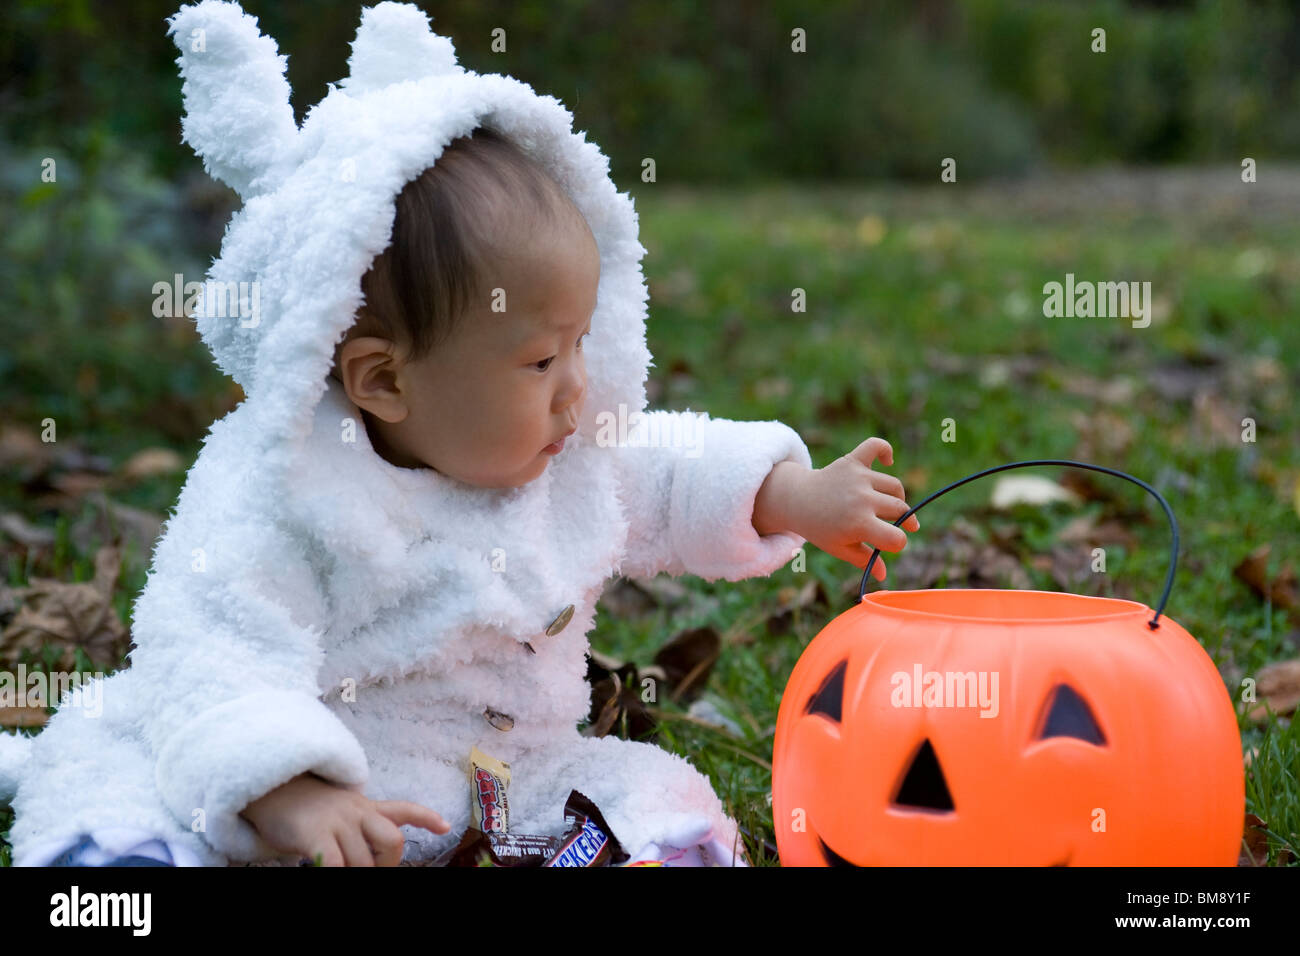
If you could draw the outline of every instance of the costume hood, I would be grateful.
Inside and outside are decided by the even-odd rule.
[[[572,115],[560,102],[507,75],[474,73],[459,66],[451,40],[431,32],[428,17],[414,5],[387,1],[363,10],[345,77],[295,126],[285,74],[286,58],[237,3],[206,0],[180,9],[168,22],[183,79],[183,139],[202,159],[207,171],[239,192],[244,204],[232,217],[194,313],[198,330],[220,368],[242,386],[266,462],[289,463],[312,429],[312,414],[325,391],[336,345],[350,328],[363,301],[360,280],[391,241],[397,196],[406,184],[435,163],[448,143],[483,125],[510,139],[551,174],[585,216],[600,250],[601,272],[590,337],[583,342],[589,386],[577,437],[594,442],[598,414],[643,411],[650,354],[645,343],[646,290],[634,202],[610,180],[608,158],[572,126]]]

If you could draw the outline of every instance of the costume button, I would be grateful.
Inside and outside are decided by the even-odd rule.
[[[553,636],[559,633],[565,628],[572,618],[575,610],[575,605],[571,604],[564,608],[546,629],[545,633],[549,636]]]
[[[489,707],[485,709],[483,716],[494,728],[500,731],[509,731],[513,728],[514,724],[513,718],[506,714],[495,710]]]

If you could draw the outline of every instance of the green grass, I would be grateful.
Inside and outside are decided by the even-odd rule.
[[[1272,542],[1271,573],[1300,558],[1295,492],[1300,473],[1300,408],[1294,404],[1300,343],[1295,276],[1300,275],[1300,227],[1279,217],[1209,217],[1193,207],[1174,217],[1142,209],[1076,207],[1035,213],[1032,196],[1019,205],[942,190],[807,191],[781,189],[745,195],[652,192],[643,187],[636,193],[651,285],[650,340],[664,407],[706,409],[715,417],[783,420],[809,439],[815,466],[824,466],[873,434],[890,440],[912,504],[942,486],[983,468],[1029,458],[1069,458],[1117,468],[1156,486],[1172,504],[1182,535],[1179,570],[1166,612],[1204,644],[1236,700],[1241,680],[1268,662],[1298,656],[1296,618],[1271,606],[1234,577],[1232,569],[1259,544]],[[861,572],[811,548],[807,572],[821,577],[834,605],[828,614],[802,614],[790,634],[768,638],[761,622],[781,586],[803,583],[788,566],[766,580],[692,585],[723,599],[711,620],[669,619],[633,626],[602,616],[592,645],[647,664],[659,644],[682,628],[710,622],[722,630],[755,611],[754,643],[721,659],[710,686],[746,733],[740,742],[680,720],[663,725],[662,741],[706,771],[744,829],[762,840],[773,841],[768,771],[748,754],[770,761],[773,729],[785,679],[808,641],[853,599],[842,592]],[[1187,400],[1168,398],[1150,380],[1152,366],[1193,366],[1205,352],[1222,356],[1225,367],[1270,355],[1286,377],[1273,387],[1211,387],[1211,393],[1257,420],[1256,444],[1214,445]],[[1270,861],[1300,841],[1300,748],[1286,719],[1260,727],[1247,720],[1238,703],[1244,747],[1260,747],[1248,784],[1248,809],[1271,824]],[[1155,500],[1125,481],[1089,473],[1103,487],[1112,482],[1141,545],[1108,553],[1116,594],[1156,605],[1167,567],[1170,532]],[[1166,312],[1143,330],[1125,320],[1043,318],[1041,286],[1070,272],[1079,280],[1148,280]],[[1127,447],[1082,454],[1072,412],[1093,416],[1099,401],[1071,394],[1061,386],[1070,374],[1133,379],[1132,399],[1106,408],[1133,431]],[[989,479],[953,492],[926,507],[919,541],[960,516],[982,524]],[[1058,506],[1014,512],[1030,543],[1050,544],[1053,532],[1083,511]],[[983,387],[979,371],[989,360],[1040,356],[1038,373]],[[848,391],[857,396],[857,413],[827,422],[817,406]],[[972,359],[969,371],[944,372],[927,365],[927,348]],[[1241,259],[1246,250],[1267,250],[1269,266],[1257,275]],[[887,560],[892,582],[906,577],[907,550]],[[791,289],[806,290],[808,312],[791,313]],[[957,442],[940,441],[941,421],[957,419]],[[1057,590],[1051,580],[1031,570],[1037,589]],[[1066,468],[1018,471],[1058,478]],[[761,845],[750,843],[751,858],[766,863]],[[1185,491],[1169,481],[1187,475]]]
[[[1089,190],[1049,183],[1010,190],[761,190],[742,194],[685,191],[642,185],[635,190],[651,290],[652,407],[706,410],[715,418],[782,420],[804,435],[820,468],[874,434],[890,440],[910,503],[978,469],[1029,458],[1072,458],[1121,469],[1158,487],[1174,507],[1182,533],[1179,571],[1166,613],[1202,641],[1235,701],[1242,681],[1267,663],[1299,656],[1296,615],[1274,607],[1233,577],[1233,568],[1258,545],[1271,542],[1270,573],[1300,562],[1295,493],[1300,474],[1300,407],[1296,407],[1300,230],[1295,216],[1190,205],[1180,209],[1097,200]],[[678,630],[706,624],[750,633],[753,641],[722,655],[707,690],[743,729],[739,740],[666,714],[660,741],[704,771],[748,835],[749,858],[762,866],[775,862],[763,844],[774,842],[769,793],[772,734],[785,680],[807,643],[849,603],[860,571],[810,547],[807,572],[822,580],[833,607],[797,613],[790,633],[769,637],[764,625],[780,588],[808,580],[787,566],[764,580],[687,584],[719,601],[713,610],[659,611],[627,621],[602,612],[591,639],[594,648],[643,664]],[[1156,502],[1126,482],[1087,472],[1116,497],[1073,509],[1059,505],[995,515],[985,505],[992,481],[965,487],[926,507],[918,542],[962,517],[982,527],[997,521],[1022,525],[1027,549],[1047,549],[1061,526],[1088,510],[1127,522],[1139,546],[1109,549],[1108,570],[1113,593],[1155,606],[1167,566],[1169,532]],[[1300,857],[1300,749],[1293,721],[1250,722],[1238,703],[1244,748],[1259,748],[1247,781],[1249,810],[1269,822],[1271,863],[1287,848]],[[1149,280],[1161,310],[1149,329],[1134,329],[1123,319],[1047,319],[1041,314],[1043,282],[1063,280],[1066,271],[1088,280]],[[11,584],[32,574],[88,575],[88,555],[74,555],[63,544],[56,568],[5,568]],[[1131,397],[1110,400],[1070,391],[1073,376],[1132,381]],[[180,476],[137,490],[132,504],[162,512],[173,502]],[[1245,413],[1257,421],[1256,443],[1216,439],[1215,412],[1228,422]],[[123,614],[144,580],[143,558],[123,569]],[[1176,388],[1179,377],[1207,384],[1212,406],[1198,408]],[[886,555],[892,588],[907,580],[910,554]],[[113,362],[113,330],[95,330],[103,341],[82,344]],[[1028,359],[1034,367],[999,376],[995,362]],[[791,289],[806,290],[807,312],[791,312]],[[0,483],[0,501],[22,502],[19,488]],[[1029,568],[1035,588],[1057,590],[1048,576]],[[957,421],[957,441],[941,441],[942,421]],[[1059,479],[1064,468],[1018,472]],[[119,466],[129,452],[109,450]]]

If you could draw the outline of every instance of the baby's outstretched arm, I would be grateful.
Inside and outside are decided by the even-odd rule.
[[[888,465],[893,466],[893,449],[884,439],[872,437],[824,468],[814,471],[790,460],[776,464],[755,497],[753,524],[760,535],[788,531],[796,533],[825,551],[859,567],[865,567],[873,548],[894,552],[902,551],[907,540],[904,530],[917,531],[920,525],[914,514],[899,528],[891,524],[909,510],[903,486],[897,478],[870,468],[878,456]],[[874,572],[877,580],[883,580],[886,572],[883,560],[878,558]]]
[[[277,850],[313,859],[320,854],[322,866],[396,866],[401,862],[405,841],[400,825],[410,824],[438,833],[448,833],[451,827],[441,816],[429,808],[406,801],[372,801],[361,794],[335,785],[311,773],[304,773],[248,804],[240,815],[256,828],[261,838]]]
[[[776,463],[785,461],[811,467],[811,458],[803,441],[793,429],[778,421],[737,421],[712,418],[705,413],[654,410],[642,413],[625,440],[613,443],[629,531],[621,572],[633,576],[693,574],[709,581],[721,578],[732,581],[770,574],[788,561],[804,541],[793,534],[761,536],[753,527],[754,497]]]

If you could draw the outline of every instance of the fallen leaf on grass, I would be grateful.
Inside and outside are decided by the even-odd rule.
[[[735,737],[742,737],[742,730],[738,725],[723,714],[714,703],[705,698],[700,698],[692,703],[688,710],[688,714],[698,720],[715,728],[726,731]]]
[[[1237,866],[1266,866],[1268,862],[1268,824],[1253,813],[1246,812],[1244,820],[1242,845]],[[1276,865],[1287,866],[1291,864],[1294,855],[1289,847],[1282,847],[1277,854]]]
[[[156,513],[124,505],[109,498],[101,492],[93,492],[87,496],[87,501],[96,506],[93,511],[86,511],[71,529],[70,534],[73,541],[82,552],[92,550],[101,542],[111,543],[124,551],[128,549],[147,560],[163,530],[163,518]]]
[[[636,666],[631,663],[622,664],[606,656],[593,653],[589,655],[587,677],[592,689],[592,705],[588,726],[581,732],[586,737],[604,737],[622,721],[626,720],[626,732],[629,739],[654,740],[656,723],[641,700],[641,679],[648,675],[638,673]]]
[[[1277,662],[1262,667],[1257,674],[1255,688],[1258,696],[1263,700],[1249,712],[1250,719],[1258,722],[1267,720],[1267,708],[1271,707],[1274,712],[1283,716],[1293,713],[1300,704],[1300,659]]]
[[[1016,475],[1002,477],[996,480],[991,496],[991,503],[994,508],[1005,509],[1017,504],[1042,505],[1057,501],[1076,503],[1077,499],[1075,495],[1053,480],[1036,475]]]
[[[60,493],[71,498],[80,498],[93,491],[100,491],[108,485],[110,480],[107,475],[81,471],[59,473],[51,475],[49,480],[51,485]]]
[[[38,548],[53,547],[57,536],[53,530],[40,527],[29,522],[20,514],[13,512],[8,512],[0,516],[0,531],[11,538],[28,548]]]
[[[829,607],[829,602],[825,590],[818,579],[812,578],[800,588],[789,586],[783,587],[778,593],[778,605],[774,612],[766,619],[767,634],[775,636],[790,633],[795,611],[814,608],[818,606]]]
[[[1067,523],[1057,534],[1057,540],[1066,543],[1084,544],[1090,547],[1106,547],[1110,545],[1121,545],[1128,548],[1136,547],[1137,539],[1126,524],[1116,519],[1108,519],[1098,524],[1094,516],[1089,514],[1080,516]]]
[[[54,460],[54,444],[42,442],[35,431],[13,425],[5,425],[0,430],[0,470],[16,472],[19,482],[26,484],[45,472]]]
[[[1268,857],[1268,837],[1265,831],[1267,826],[1264,821],[1254,814],[1247,812],[1244,818],[1242,846],[1237,866],[1266,866]]]
[[[658,602],[649,594],[626,577],[619,577],[603,591],[599,599],[600,607],[615,617],[627,619],[641,616],[654,610]]]
[[[1103,379],[1072,371],[1063,371],[1061,381],[1063,390],[1070,394],[1102,402],[1106,404],[1130,407],[1137,390],[1136,382],[1130,377],[1118,375]]]
[[[855,390],[844,384],[837,398],[821,398],[816,403],[815,420],[824,424],[830,424],[846,422],[860,422],[863,418],[863,410],[858,402]]]
[[[1192,434],[1204,448],[1240,448],[1242,444],[1242,422],[1245,415],[1243,409],[1212,392],[1198,392],[1193,399],[1194,419]]]
[[[666,697],[677,703],[691,704],[700,696],[721,652],[721,638],[712,627],[685,630],[666,643],[656,654],[653,665],[642,668],[631,662],[623,662],[595,651],[589,651],[587,678],[592,688],[592,703],[588,726],[583,732],[585,736],[602,737],[625,721],[629,739],[653,739],[657,723],[642,694],[652,685],[644,685],[647,678],[654,682],[651,703]]]
[[[1134,429],[1124,417],[1103,409],[1097,409],[1085,413],[1077,410],[1070,413],[1069,419],[1079,436],[1070,458],[1086,462],[1110,460],[1124,457],[1131,447],[1135,437]]]
[[[48,716],[43,706],[0,706],[0,727],[15,728],[41,727],[47,722]]]
[[[1197,353],[1149,364],[1145,370],[1147,383],[1161,398],[1170,403],[1180,403],[1192,399],[1199,393],[1214,392],[1220,388],[1225,366],[1222,359],[1213,353]]]
[[[913,537],[904,552],[890,557],[889,576],[883,584],[885,588],[900,590],[928,589],[942,585],[948,588],[1000,588],[1010,586],[1019,589],[1031,589],[1032,583],[1019,557],[992,543],[985,542],[977,526],[959,515],[947,526],[925,538]],[[860,586],[861,573],[844,584],[844,593],[856,595]]]
[[[650,613],[657,607],[674,608],[685,605],[697,612],[706,614],[718,608],[719,600],[711,595],[700,593],[666,575],[660,575],[652,578],[636,577],[619,577],[601,594],[600,605],[611,614],[620,617],[631,618]]]
[[[119,471],[119,477],[130,480],[139,480],[155,476],[174,473],[185,469],[185,460],[171,448],[158,447],[144,449],[131,456]]]
[[[1099,590],[1103,583],[1103,576],[1093,572],[1091,551],[1086,547],[1054,545],[1049,553],[1033,555],[1030,559],[1031,566],[1049,575],[1059,590],[1073,592]]]
[[[1236,566],[1233,571],[1234,575],[1245,583],[1261,596],[1269,600],[1275,607],[1290,609],[1297,606],[1296,576],[1290,564],[1285,565],[1273,579],[1269,580],[1267,572],[1268,557],[1271,551],[1271,545],[1266,543],[1260,546]]]
[[[61,653],[56,669],[71,670],[76,668],[75,648],[80,647],[95,666],[106,670],[118,667],[129,646],[128,635],[112,604],[112,594],[120,568],[120,552],[113,546],[103,546],[95,556],[95,577],[89,582],[69,583],[51,579],[34,578],[27,587],[14,589],[24,598],[22,606],[0,636],[0,661],[18,661],[25,650],[40,660],[45,645],[59,649]]]
[[[709,626],[682,631],[658,651],[653,662],[665,673],[668,684],[668,693],[674,702],[691,702],[699,696],[721,652],[721,640],[716,630]]]

